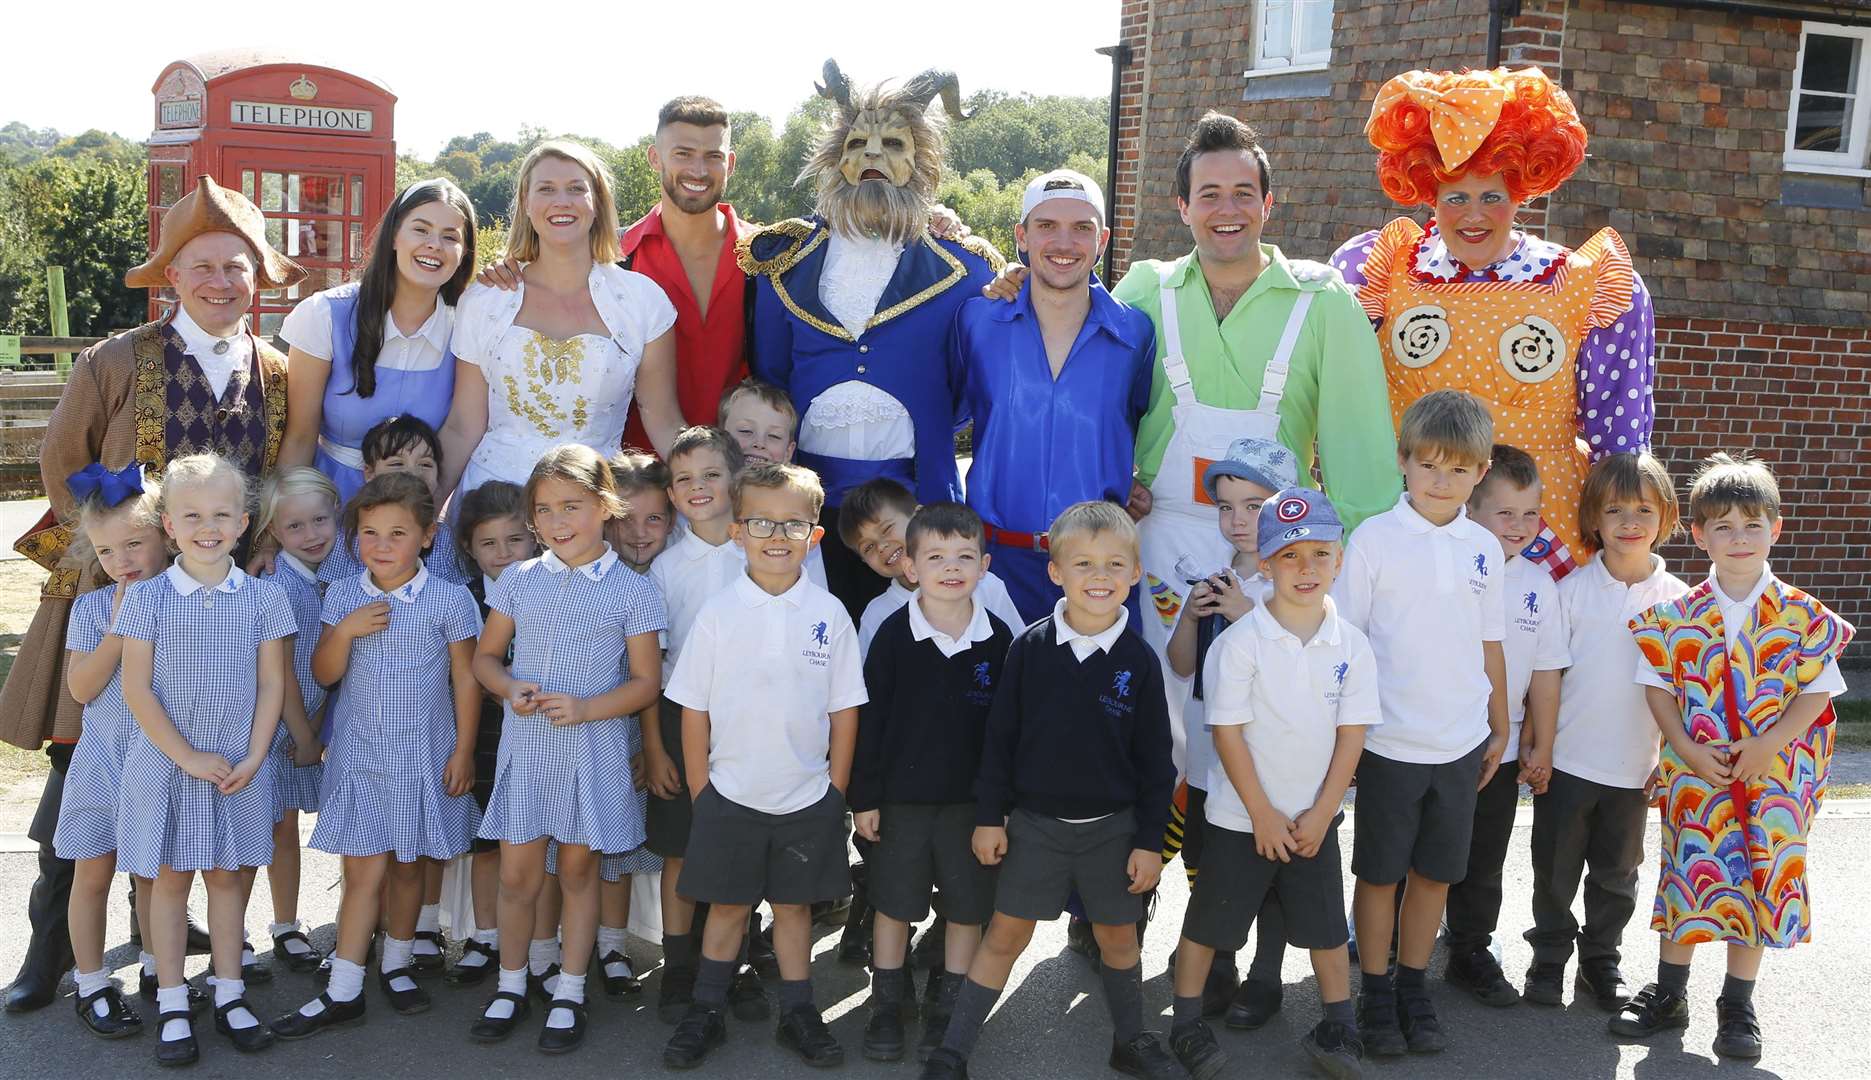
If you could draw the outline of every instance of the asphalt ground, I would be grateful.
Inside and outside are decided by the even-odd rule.
[[[1499,1077],[1714,1077],[1871,1078],[1871,960],[1871,801],[1840,801],[1825,807],[1812,840],[1810,874],[1816,901],[1814,942],[1768,956],[1756,996],[1766,1051],[1756,1066],[1717,1061],[1710,1049],[1722,965],[1719,950],[1704,949],[1691,978],[1693,1021],[1688,1030],[1645,1044],[1622,1044],[1605,1034],[1605,1016],[1589,1003],[1488,1009],[1440,981],[1441,953],[1432,967],[1432,988],[1452,1044],[1440,1055],[1366,1062],[1365,1075],[1384,1078]],[[570,1056],[545,1058],[532,1045],[544,1018],[542,1009],[506,1045],[472,1045],[464,1034],[491,986],[459,990],[430,979],[435,1008],[417,1017],[397,1017],[382,999],[373,974],[365,989],[371,1010],[367,1024],[245,1056],[201,1022],[202,1061],[188,1075],[232,1078],[534,1076],[594,1077],[662,1073],[660,1050],[670,1031],[653,1014],[658,975],[648,974],[643,997],[616,1002],[595,993],[587,1042]],[[1084,959],[1066,949],[1063,922],[1042,925],[982,1037],[970,1074],[983,1079],[1116,1077],[1105,1066],[1111,1029],[1097,980]],[[36,1013],[0,1016],[0,1076],[44,1078],[153,1074],[154,1032],[111,1043],[90,1036],[75,1017],[69,979],[58,1002]],[[1284,961],[1285,1009],[1266,1027],[1254,1033],[1219,1032],[1230,1061],[1226,1077],[1307,1076],[1297,1042],[1320,1015],[1306,954],[1290,949]],[[818,1001],[847,1050],[845,1075],[914,1078],[916,1065],[867,1063],[859,1054],[868,982],[865,970],[837,963],[835,927],[820,930],[814,969]],[[820,1075],[774,1045],[771,1025],[730,1021],[729,1039],[696,1075],[773,1080]],[[1167,1030],[1170,987],[1166,968],[1187,895],[1178,864],[1166,872],[1158,914],[1144,945],[1145,998],[1152,1025]],[[25,950],[27,894],[36,868],[32,854],[0,853],[0,978],[16,970]],[[1507,863],[1505,969],[1517,983],[1531,955],[1515,931],[1530,924],[1529,812],[1522,808]],[[302,910],[317,946],[330,946],[337,899],[337,862],[332,856],[306,851]],[[266,1017],[294,1009],[321,989],[315,976],[282,972],[268,985],[249,988],[249,997]],[[1626,941],[1625,971],[1636,985],[1653,977],[1657,940],[1645,927],[1648,904],[1644,901]],[[136,953],[127,943],[128,906],[114,901],[110,914],[108,964],[134,986]],[[249,911],[248,927],[256,943],[266,942],[264,902]],[[635,941],[632,952],[642,969],[655,965],[657,949]],[[1640,899],[1652,895],[1655,837],[1640,886]],[[190,957],[191,977],[204,973],[206,957]]]

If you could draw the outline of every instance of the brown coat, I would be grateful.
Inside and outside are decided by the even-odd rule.
[[[165,379],[162,332],[167,320],[158,320],[98,343],[78,355],[47,427],[41,455],[41,476],[52,509],[45,518],[14,547],[50,572],[39,606],[0,695],[0,741],[34,750],[47,740],[70,742],[79,736],[82,708],[65,687],[65,638],[72,599],[98,585],[95,563],[85,571],[61,563],[77,524],[77,508],[65,481],[93,461],[115,470],[137,459],[153,474],[167,465]],[[256,336],[252,340],[266,407],[265,466],[275,464],[286,421],[285,356]]]

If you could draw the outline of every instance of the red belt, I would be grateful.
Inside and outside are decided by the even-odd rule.
[[[987,542],[1042,553],[1049,553],[1049,536],[1047,532],[1035,533],[1016,532],[999,528],[983,522],[984,536]]]

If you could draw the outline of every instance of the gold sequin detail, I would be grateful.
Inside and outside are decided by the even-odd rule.
[[[547,438],[565,436],[568,419],[551,388],[581,384],[585,342],[579,337],[562,340],[551,339],[534,330],[522,349],[523,373],[526,380],[524,392],[515,376],[510,373],[502,377],[510,411],[527,419]],[[587,425],[589,402],[582,394],[574,397],[569,423],[573,429],[582,429]]]

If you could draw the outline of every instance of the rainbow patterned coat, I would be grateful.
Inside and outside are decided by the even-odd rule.
[[[1789,947],[1810,938],[1811,910],[1805,870],[1808,830],[1823,797],[1834,734],[1831,723],[1821,722],[1784,750],[1763,783],[1715,787],[1696,776],[1665,741],[1658,766],[1662,827],[1661,866],[1651,928],[1685,945],[1724,940],[1748,946]],[[1722,747],[1771,728],[1798,689],[1814,680],[1850,641],[1855,630],[1812,597],[1771,578],[1756,603],[1752,625],[1728,649],[1715,587],[1708,580],[1677,600],[1659,604],[1629,624],[1645,661],[1674,691],[1686,731],[1695,742]]]

